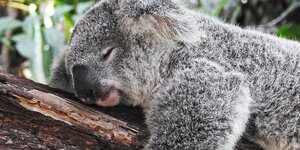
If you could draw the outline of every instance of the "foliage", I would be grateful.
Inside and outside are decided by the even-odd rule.
[[[32,74],[32,78],[36,81],[43,83],[46,83],[53,60],[64,48],[70,37],[70,32],[75,22],[77,22],[80,17],[95,1],[82,2],[76,1],[70,1],[66,0],[62,1],[56,0],[55,1],[51,0],[44,0],[36,1],[26,0],[21,3],[19,1],[19,5],[22,5],[23,10],[28,10],[22,12],[26,15],[22,21],[12,18],[9,16],[0,18],[0,38],[3,44],[10,47],[14,43],[16,49],[21,55],[29,60],[30,64],[29,68],[30,68]],[[21,31],[16,33],[11,37],[7,37],[3,36],[4,31],[16,29],[17,28],[21,28]]]
[[[253,29],[253,25],[263,27],[265,32],[269,32],[274,33],[279,36],[282,37],[295,40],[300,40],[300,24],[287,21],[287,23],[283,24],[278,24],[282,21],[291,13],[297,9],[299,13],[300,5],[300,0],[285,0],[272,2],[271,0],[214,0],[199,0],[196,5],[198,10],[204,13],[208,14],[212,16],[221,18],[233,24],[238,24],[242,26],[251,26]],[[275,31],[271,30],[275,27]]]
[[[292,23],[288,24],[280,26],[276,34],[281,37],[284,37],[289,39],[298,40],[300,41],[300,24],[299,24]]]

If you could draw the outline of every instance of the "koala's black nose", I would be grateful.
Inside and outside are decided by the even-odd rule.
[[[83,65],[78,65],[73,67],[73,83],[76,96],[80,98],[93,98],[93,99],[97,98],[102,97],[103,93],[101,87],[101,85],[95,80],[95,76],[94,76],[89,68]]]

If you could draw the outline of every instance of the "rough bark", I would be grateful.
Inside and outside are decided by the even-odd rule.
[[[140,108],[126,107],[102,108],[95,106],[87,106],[79,102],[72,94],[48,87],[48,86],[36,83],[29,80],[11,75],[4,72],[0,72],[0,149],[119,149],[142,149],[146,143],[149,136],[144,121],[144,116]],[[259,147],[244,139],[238,144],[237,149],[244,150],[257,149]]]
[[[0,72],[0,149],[12,148],[31,149],[47,149],[52,148],[57,149],[61,148],[70,149],[141,149],[147,140],[147,134],[145,125],[143,119],[142,111],[138,108],[124,107],[117,107],[113,109],[109,108],[89,107],[80,103],[72,94],[63,92],[43,85],[2,72]]]

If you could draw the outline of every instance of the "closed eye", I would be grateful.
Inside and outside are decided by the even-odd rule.
[[[114,52],[115,54],[115,47],[111,46],[110,46],[106,48],[101,51],[101,59],[104,61],[108,61],[112,59],[113,55]]]

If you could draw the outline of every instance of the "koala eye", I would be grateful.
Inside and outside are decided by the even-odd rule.
[[[106,48],[101,51],[101,59],[104,61],[110,61],[115,53],[115,47],[111,46],[110,46]]]

